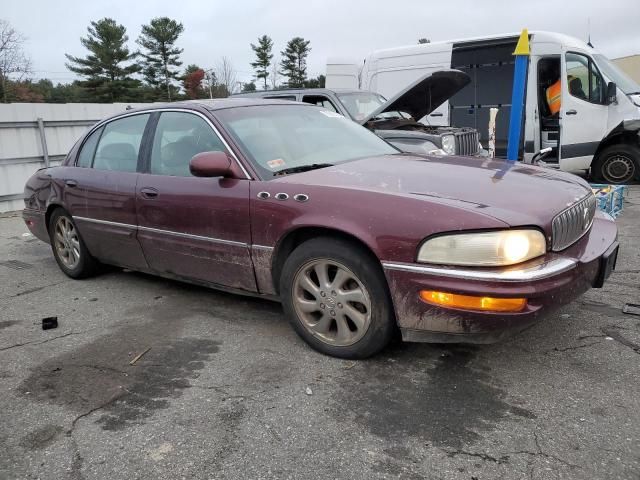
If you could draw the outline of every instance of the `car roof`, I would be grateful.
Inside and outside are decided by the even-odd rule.
[[[275,99],[265,99],[258,97],[253,98],[233,98],[203,99],[173,102],[169,103],[153,103],[135,108],[129,108],[126,110],[104,118],[98,123],[103,123],[108,120],[116,119],[116,118],[141,112],[149,112],[155,110],[186,109],[197,110],[205,109],[211,111],[240,107],[273,105],[289,105],[296,104],[304,106],[310,106],[307,103]]]
[[[315,93],[319,94],[328,93],[358,93],[369,92],[365,90],[338,88],[333,89],[321,88],[293,88],[291,89],[265,90],[254,92],[247,92],[235,94],[234,93],[233,98],[261,98],[266,95],[271,96],[291,94],[306,93],[314,94]]]

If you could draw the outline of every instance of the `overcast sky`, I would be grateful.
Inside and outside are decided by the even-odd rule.
[[[168,16],[183,23],[185,30],[177,44],[185,50],[182,57],[184,64],[195,63],[203,67],[213,67],[222,55],[231,57],[240,80],[246,81],[252,78],[250,63],[253,57],[249,44],[263,34],[272,36],[277,57],[289,38],[300,36],[311,41],[311,51],[308,61],[309,77],[324,73],[327,56],[351,57],[360,60],[373,50],[417,43],[417,38],[426,37],[436,41],[518,31],[522,29],[556,31],[586,39],[588,22],[590,18],[592,43],[610,58],[640,53],[640,0],[443,0],[439,1],[427,0],[357,1],[353,0],[252,1],[180,0],[130,1],[120,0],[1,0],[0,17],[7,20],[28,38],[25,48],[33,63],[34,77],[66,82],[75,78],[65,67],[64,52],[83,57],[87,53],[79,42],[91,20],[110,17],[125,25],[130,39],[130,49],[135,49],[141,25],[158,16]]]

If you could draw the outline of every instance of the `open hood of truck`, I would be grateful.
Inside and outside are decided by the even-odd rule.
[[[469,76],[462,71],[452,69],[438,71],[422,77],[414,83],[410,85],[385,103],[360,122],[363,125],[385,112],[399,111],[408,113],[417,121],[429,114],[467,85],[471,81]]]

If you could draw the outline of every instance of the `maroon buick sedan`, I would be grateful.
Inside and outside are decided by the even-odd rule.
[[[35,236],[51,244],[55,259],[64,273],[73,278],[87,277],[108,264],[227,290],[280,300],[294,329],[313,349],[342,358],[364,358],[382,350],[398,327],[406,341],[489,343],[521,330],[592,287],[600,287],[614,268],[618,249],[616,223],[598,210],[588,185],[578,177],[534,167],[475,158],[434,157],[403,154],[371,132],[333,112],[313,106],[273,100],[229,99],[181,103],[131,110],[98,123],[75,145],[61,166],[39,170],[26,184],[24,219]]]

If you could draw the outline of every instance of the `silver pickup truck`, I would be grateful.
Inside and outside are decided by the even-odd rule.
[[[382,96],[371,91],[316,88],[275,90],[237,94],[233,97],[246,97],[291,100],[314,104],[338,113],[363,125],[401,150],[406,152],[423,154],[434,153],[466,156],[485,155],[476,129],[467,127],[432,126],[420,121],[428,115],[470,82],[468,75],[458,70],[443,70],[424,76],[388,101]]]

